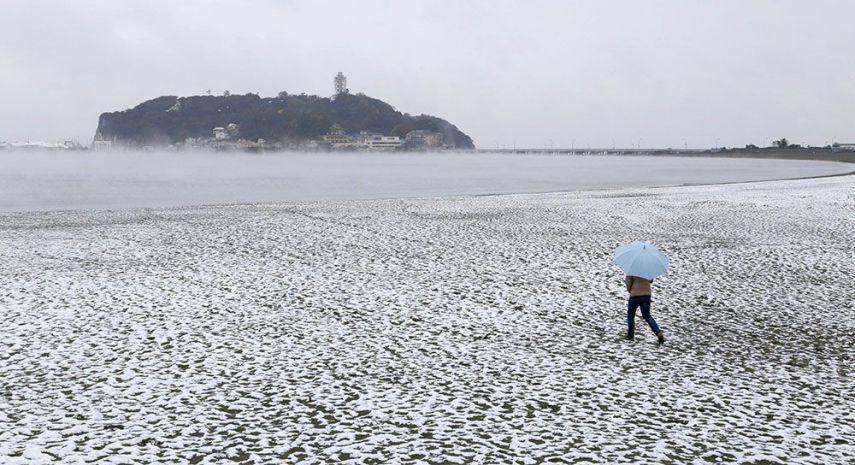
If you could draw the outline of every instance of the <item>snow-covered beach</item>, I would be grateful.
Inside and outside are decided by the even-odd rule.
[[[545,194],[146,209],[0,213],[0,463],[658,463],[844,464],[855,460],[853,355],[855,323],[855,177],[706,186],[626,189]],[[659,348],[647,327],[639,325],[634,343],[623,339],[625,303],[621,272],[610,263],[612,249],[634,238],[655,241],[671,259],[672,273],[655,283],[653,312],[669,339]]]

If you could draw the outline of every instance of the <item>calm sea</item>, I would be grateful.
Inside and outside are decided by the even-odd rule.
[[[527,155],[476,153],[295,153],[273,154],[171,153],[52,153],[0,152],[0,211],[102,208],[155,207],[212,204],[474,195],[640,187],[763,180],[835,174],[852,171],[852,165],[833,162],[749,159],[619,156]]]

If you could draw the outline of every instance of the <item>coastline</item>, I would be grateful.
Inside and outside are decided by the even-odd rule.
[[[595,155],[604,155],[634,157],[644,156],[665,157],[700,158],[770,159],[789,160],[822,161],[830,161],[848,163],[855,163],[855,151],[835,151],[817,148],[811,149],[759,149],[755,150],[745,149],[729,149],[717,151],[703,150],[655,149],[613,149],[595,148],[593,149],[478,149],[475,152],[484,153],[540,154],[568,155],[572,156]]]

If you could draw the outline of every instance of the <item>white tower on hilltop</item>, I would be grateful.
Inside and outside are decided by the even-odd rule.
[[[335,91],[336,95],[345,94],[349,92],[347,88],[345,75],[341,72],[337,72],[339,73],[334,77],[334,81]]]

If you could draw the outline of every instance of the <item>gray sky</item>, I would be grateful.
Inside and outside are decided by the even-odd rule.
[[[159,95],[197,95],[207,91],[274,95],[279,91],[332,95],[332,75],[343,70],[351,90],[382,99],[404,112],[433,114],[447,119],[469,134],[482,149],[500,146],[644,146],[699,147],[763,144],[783,136],[794,142],[816,144],[855,140],[855,1],[689,1],[474,1],[120,0],[4,0],[0,16],[0,140],[75,139],[89,143],[101,112],[122,110]]]

